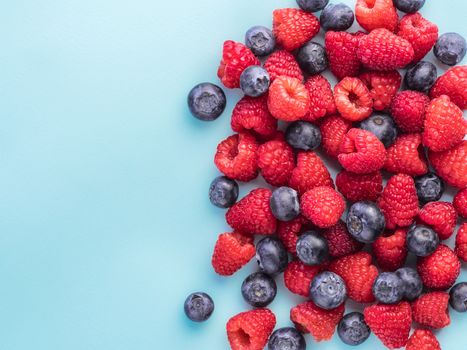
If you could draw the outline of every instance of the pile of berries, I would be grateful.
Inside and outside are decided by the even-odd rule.
[[[219,143],[213,162],[223,175],[213,180],[208,196],[214,205],[227,209],[226,220],[232,231],[219,234],[212,257],[212,266],[218,275],[227,276],[235,273],[255,257],[260,269],[246,278],[241,287],[242,296],[254,309],[233,316],[226,324],[228,341],[233,350],[287,349],[302,350],[306,347],[303,333],[309,333],[317,341],[329,340],[336,331],[343,342],[352,345],[362,344],[373,332],[388,349],[405,347],[409,350],[441,349],[433,331],[450,325],[449,305],[458,312],[467,312],[467,282],[456,284],[462,261],[467,261],[467,203],[467,125],[462,113],[467,107],[467,66],[456,66],[466,55],[466,40],[457,33],[438,34],[438,27],[419,13],[426,0],[357,0],[355,11],[343,4],[328,4],[328,0],[297,0],[299,7],[274,10],[272,29],[257,26],[247,30],[244,43],[225,41],[217,74],[225,88],[241,88],[245,95],[233,109],[231,124],[234,134]],[[193,88],[188,97],[189,108],[194,116],[202,120],[216,120],[226,107],[226,97],[221,87],[204,82]],[[273,301],[277,292],[275,279],[281,273],[290,292],[307,299],[290,310],[290,318],[295,327],[276,328],[276,317],[266,306]],[[206,293],[193,293],[185,301],[185,312],[192,321],[206,321],[215,309],[212,299]],[[260,175],[271,187],[257,188],[238,201],[239,182],[251,182]],[[432,49],[438,60],[453,67],[438,78],[434,64],[422,60]],[[346,299],[365,304],[364,311],[344,314]],[[333,180],[323,157],[337,160],[342,169]],[[457,189],[453,203],[439,201],[447,185]],[[329,68],[338,81],[334,88],[321,73]],[[460,220],[454,250],[442,243],[454,234]],[[409,253],[417,257],[416,269],[405,266]],[[312,40],[322,28],[325,32],[324,45]],[[365,31],[348,33],[355,19]],[[312,12],[322,11],[319,20]],[[404,77],[397,71],[406,68]],[[416,329],[410,334],[413,323]]]

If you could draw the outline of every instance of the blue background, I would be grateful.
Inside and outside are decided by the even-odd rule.
[[[202,123],[189,116],[185,98],[191,87],[201,81],[217,82],[216,73],[223,41],[227,39],[242,40],[244,32],[252,25],[261,24],[270,26],[272,9],[296,5],[294,1],[242,0],[153,1],[147,0],[15,0],[2,2],[0,9],[0,107],[1,115],[0,144],[0,349],[11,350],[228,349],[224,327],[229,316],[248,308],[241,298],[239,288],[244,277],[256,268],[253,262],[231,279],[216,277],[210,266],[211,251],[218,234],[227,230],[222,211],[211,206],[206,198],[210,180],[218,174],[211,160],[218,141],[229,134],[229,114],[240,95],[238,91],[228,92],[228,107],[223,116],[214,123]],[[467,36],[464,0],[428,0],[422,13],[440,26],[440,32],[455,31]],[[191,324],[183,316],[182,305],[187,294],[199,290],[208,291],[216,301],[216,311],[206,324]],[[467,315],[452,313],[452,325],[438,334],[444,350],[466,349],[467,345]],[[300,299],[283,290],[271,306],[278,316],[278,326],[289,326],[288,311]],[[338,339],[315,347],[307,336],[311,349],[347,349]],[[361,349],[384,349],[373,335]],[[461,279],[467,280],[465,265]]]

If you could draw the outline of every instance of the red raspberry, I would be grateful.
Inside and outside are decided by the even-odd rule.
[[[417,176],[425,174],[428,172],[428,167],[427,162],[422,144],[422,138],[421,134],[413,133],[415,134],[404,134],[399,136],[395,141],[387,150],[387,157],[384,169],[392,173],[401,173],[413,176]]]
[[[450,69],[443,75],[438,78],[431,90],[430,93],[431,98],[439,97],[442,95],[447,95],[459,108],[463,110],[467,109],[467,66],[458,66]]]
[[[274,140],[265,143],[258,148],[258,166],[260,169],[262,175],[266,182],[274,186],[282,186],[287,185],[295,166],[295,161],[292,147],[284,141]]]
[[[460,259],[465,262],[467,262],[467,223],[463,223],[459,228],[457,234],[455,244],[455,252]]]
[[[406,90],[398,93],[394,98],[391,105],[391,114],[396,124],[402,131],[407,133],[420,132],[422,131],[425,118],[426,109],[430,101],[430,99],[426,95],[419,92]]]
[[[242,132],[250,130],[261,136],[268,137],[274,135],[277,129],[277,120],[270,115],[267,105],[267,97],[263,96],[256,98],[245,96],[238,102],[233,110],[231,121],[232,130],[236,132]]]
[[[352,126],[351,122],[348,121],[342,118],[338,115],[332,115],[325,118],[321,120],[320,127],[322,138],[322,146],[325,152],[330,156],[336,158],[340,151],[340,147],[343,140],[347,132]]]
[[[455,228],[457,219],[457,215],[456,211],[451,203],[445,202],[429,202],[420,210],[418,218],[420,222],[426,225],[431,227],[438,235],[441,240],[445,240],[452,236]]]
[[[394,34],[386,29],[375,29],[369,34],[360,38],[359,42],[359,46],[357,51],[357,55],[363,65],[370,69],[385,71],[390,71],[396,69],[403,68],[413,60],[414,55],[414,51],[410,43],[406,40]]]
[[[460,272],[460,262],[456,255],[448,246],[442,244],[429,256],[418,259],[417,266],[417,270],[421,278],[423,283],[427,288],[443,290],[451,287],[455,282]]]
[[[355,254],[342,257],[331,262],[328,270],[337,274],[343,278],[347,287],[348,296],[356,302],[365,303],[369,303],[375,301],[372,291],[372,286],[378,275],[378,269],[372,263],[372,258],[370,254],[366,252],[360,252]]]
[[[460,217],[467,218],[467,188],[465,188],[461,190],[455,195],[453,202],[453,204],[456,210]]]
[[[359,77],[366,85],[370,91],[373,101],[373,108],[377,111],[382,111],[389,108],[392,100],[401,86],[401,77],[398,71],[394,70],[386,72],[371,71],[361,74]]]
[[[386,237],[382,236],[378,237],[372,246],[375,257],[378,264],[383,270],[388,271],[394,271],[403,266],[405,262],[407,256],[406,239],[406,229],[398,229],[391,235]]]
[[[298,80],[303,81],[303,75],[301,70],[294,56],[290,53],[284,50],[280,50],[271,54],[264,63],[264,67],[268,72],[270,77],[270,81],[273,82],[277,77],[282,76],[286,76],[298,79]]]
[[[330,256],[336,258],[342,257],[351,254],[355,253],[359,251],[363,248],[363,244],[355,240],[349,233],[345,224],[342,220],[339,220],[336,225],[332,226],[324,231],[323,236],[326,240],[328,244]]]
[[[329,61],[329,66],[332,73],[340,80],[346,77],[352,77],[357,76],[361,68],[361,64],[357,56],[356,50],[357,52],[359,38],[364,34],[360,33],[353,33],[328,31],[325,35],[325,45],[327,54]]]
[[[222,58],[217,74],[226,88],[239,88],[240,76],[243,71],[248,67],[254,65],[259,65],[260,61],[255,56],[248,47],[241,43],[238,43],[230,40],[224,42]]]
[[[412,303],[412,308],[413,320],[423,326],[438,329],[443,328],[449,325],[450,321],[448,305],[449,299],[449,294],[445,292],[432,292],[420,296],[417,300]]]
[[[418,203],[418,198],[413,178],[404,174],[398,174],[391,177],[387,183],[385,188],[381,196],[378,201],[378,204],[386,219],[386,228],[391,230],[397,227],[403,227],[410,226],[419,212]]]
[[[313,38],[320,31],[320,24],[317,18],[312,14],[299,9],[291,8],[287,8],[283,9],[278,9],[273,12],[273,31],[278,45],[282,46],[285,50],[290,51],[297,49]]]
[[[428,106],[426,112],[426,116],[424,124],[423,141],[424,145],[434,152],[441,152],[450,149],[462,141],[467,131],[467,124],[464,120],[462,110],[458,108],[455,104],[450,101],[449,97],[443,95],[432,100]]]
[[[310,97],[310,108],[309,113],[302,119],[310,122],[314,122],[319,119],[326,115],[335,114],[336,112],[336,107],[334,101],[333,92],[331,86],[329,82],[326,78],[321,75],[314,75],[308,79],[305,85]]]
[[[331,187],[325,186],[316,187],[306,192],[301,198],[301,206],[302,214],[315,225],[321,228],[331,227],[337,223],[345,210],[345,202],[341,195]]]
[[[298,153],[297,160],[297,165],[293,171],[289,182],[289,186],[295,189],[301,194],[305,193],[307,191],[319,186],[325,186],[334,187],[333,181],[329,172],[326,166],[318,155],[312,151],[303,152],[303,151]]]
[[[255,255],[255,248],[253,240],[253,237],[245,235],[239,232],[235,232],[231,233],[224,233],[219,236],[215,245],[211,263],[214,269],[219,275],[228,276],[233,274],[249,262]]]
[[[276,322],[276,317],[269,309],[261,308],[240,313],[229,319],[226,326],[228,339],[232,350],[262,350],[266,345],[270,335],[274,329]]]
[[[398,17],[396,9],[391,0],[357,0],[355,11],[356,18],[361,27],[370,32],[375,29],[384,28],[392,32],[396,30],[398,22]]]
[[[295,121],[302,118],[309,112],[310,104],[310,98],[307,90],[300,80],[293,78],[284,76],[280,76],[274,80],[269,89],[268,102],[268,107],[270,112],[275,118],[286,121]]]
[[[301,215],[300,216],[290,221],[286,222],[279,221],[277,229],[278,236],[286,248],[291,254],[296,255],[296,245],[298,238],[302,233],[311,228],[311,223]]]
[[[318,307],[313,302],[309,301],[298,305],[291,309],[290,314],[290,319],[296,326],[298,330],[311,333],[312,336],[316,342],[330,340],[335,332],[336,327],[343,315],[345,310],[344,304],[342,304],[336,308],[331,310],[325,310]]]
[[[295,294],[303,296],[308,298],[311,283],[315,276],[322,271],[323,266],[308,266],[299,261],[291,261],[284,272],[284,281],[285,285],[289,291]]]
[[[386,157],[386,151],[383,144],[381,142],[373,133],[365,130],[353,128],[348,131],[341,145],[340,152],[341,152],[338,156],[338,160],[345,170],[359,174],[368,174],[380,170],[384,165]]]
[[[382,174],[378,171],[367,174],[357,174],[344,170],[342,170],[336,177],[336,184],[337,188],[347,200],[354,202],[367,200],[368,201],[376,201],[383,189],[382,180]]]
[[[233,179],[246,182],[250,181],[257,177],[258,172],[257,155],[258,143],[254,137],[245,133],[241,133],[230,136],[221,142],[217,147],[217,151],[215,155],[214,162],[218,169],[226,176]]]
[[[366,307],[364,311],[364,315],[365,321],[371,330],[381,341],[384,345],[390,349],[400,348],[405,346],[408,340],[412,321],[411,309],[408,302],[400,302],[400,303],[393,305],[378,304]]]
[[[373,100],[370,92],[364,83],[359,78],[346,77],[335,86],[334,91],[335,104],[337,109],[343,118],[353,122],[363,120],[370,116],[373,110]]]
[[[266,235],[275,233],[277,221],[271,211],[269,203],[272,192],[268,189],[258,188],[253,190],[246,196],[229,209],[226,214],[226,218],[227,222],[233,229],[245,232],[251,234],[262,234]]]
[[[428,52],[432,49],[438,38],[438,27],[434,24],[426,19],[419,13],[405,15],[400,22],[399,25],[397,34],[408,41],[412,46],[414,50],[414,56],[413,61],[417,62],[424,58]]]
[[[450,185],[459,188],[463,188],[467,187],[467,140],[464,140],[458,145],[449,150],[442,152],[429,152],[429,159],[431,164],[439,176]]]
[[[421,329],[416,329],[411,336],[408,341],[405,350],[441,350],[440,344],[433,333],[429,330]]]

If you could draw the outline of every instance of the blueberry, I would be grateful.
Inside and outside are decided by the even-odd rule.
[[[467,282],[462,282],[453,286],[451,290],[450,291],[450,298],[449,302],[452,308],[457,311],[460,312],[467,312]]]
[[[185,301],[184,306],[184,311],[187,317],[191,320],[195,322],[201,322],[205,321],[210,317],[214,310],[214,304],[212,298],[208,294],[201,292],[197,292],[189,295]]]
[[[322,137],[320,130],[318,127],[308,122],[302,121],[297,121],[290,124],[286,129],[285,138],[288,144],[294,148],[307,151],[313,150],[319,147],[321,143]]]
[[[328,5],[329,0],[296,0],[299,7],[303,10],[309,12],[316,12],[321,10],[326,7],[327,3]]]
[[[404,283],[401,278],[399,278],[397,274],[392,272],[382,272],[376,279],[373,284],[372,289],[373,294],[378,302],[389,304],[393,304],[399,302],[404,296]]]
[[[262,271],[270,275],[274,275],[284,271],[288,263],[288,255],[287,251],[282,242],[278,239],[274,237],[265,237],[258,242],[256,246],[256,258],[260,267]]]
[[[359,312],[352,312],[345,315],[341,320],[338,325],[337,331],[340,338],[344,343],[350,345],[354,346],[359,345],[366,341],[370,335],[371,332],[370,329],[364,320],[363,314]]]
[[[414,13],[421,9],[425,3],[425,0],[394,0],[394,4],[396,8],[403,12],[408,13]]]
[[[270,199],[270,207],[273,214],[278,220],[283,221],[289,221],[295,218],[299,215],[300,211],[299,201],[297,192],[293,189],[288,187],[279,187],[273,191],[272,195]]]
[[[419,201],[423,204],[433,201],[438,201],[444,193],[445,187],[443,180],[434,173],[428,173],[421,176],[415,177],[415,184]]]
[[[410,301],[417,299],[422,293],[423,289],[423,284],[421,279],[419,275],[415,269],[408,267],[403,267],[396,271],[397,276],[403,281],[404,287],[404,298]]]
[[[350,234],[358,241],[365,243],[372,243],[381,235],[385,228],[385,220],[384,216],[379,208],[375,203],[367,201],[361,201],[353,204],[350,208],[347,217],[346,223]]]
[[[341,277],[333,272],[324,271],[313,278],[310,288],[310,296],[312,301],[318,306],[327,310],[333,309],[341,305],[345,300],[347,296],[347,289],[345,283]]]
[[[263,68],[259,66],[250,66],[243,71],[240,77],[240,86],[245,95],[253,97],[257,97],[262,95],[268,91],[270,82],[270,78],[268,72]]]
[[[226,97],[223,91],[219,86],[209,83],[201,83],[192,88],[188,96],[188,106],[192,115],[201,120],[206,121],[212,121],[218,118],[223,112],[226,106]]]
[[[409,230],[407,234],[406,241],[408,250],[414,254],[420,257],[424,257],[430,255],[435,251],[438,246],[440,242],[439,238],[436,232],[430,228],[422,225],[413,225]]]
[[[314,75],[323,72],[328,66],[328,60],[325,49],[321,44],[314,42],[310,41],[299,49],[297,56],[297,61],[302,69],[310,75]]]
[[[437,67],[430,62],[425,61],[421,61],[409,69],[407,71],[405,75],[405,83],[408,89],[423,92],[429,91],[434,84],[437,78]]]
[[[237,200],[239,193],[239,187],[236,181],[230,179],[224,176],[219,176],[214,179],[211,183],[209,190],[209,198],[212,204],[220,208],[228,208],[232,206]]]
[[[248,48],[250,48],[253,53],[258,56],[265,56],[271,54],[274,50],[276,43],[274,36],[271,30],[263,26],[254,26],[247,31],[245,35],[245,43]]]
[[[246,278],[242,284],[241,291],[243,297],[246,302],[251,305],[255,307],[264,307],[270,304],[274,299],[276,295],[277,291],[277,287],[275,282],[273,278],[266,274],[262,272],[257,272],[250,275]]]
[[[434,49],[434,53],[437,58],[443,63],[447,65],[453,66],[460,62],[464,57],[466,53],[466,40],[460,35],[456,33],[445,33],[439,37],[435,45]]]
[[[300,236],[297,241],[296,246],[296,250],[298,258],[306,265],[319,265],[327,259],[329,254],[329,250],[327,242],[325,238],[321,235],[313,231],[307,231]]]
[[[302,334],[293,327],[286,327],[284,328],[280,328],[273,332],[269,339],[268,344],[268,350],[306,350],[306,343],[304,338]]]
[[[320,16],[320,21],[322,28],[326,31],[332,30],[335,31],[344,31],[351,27],[354,21],[354,14],[351,8],[343,3],[337,4],[329,4],[322,12]]]
[[[372,133],[383,143],[386,148],[393,144],[397,136],[397,130],[394,122],[392,118],[386,115],[377,114],[368,118],[360,123],[359,128],[368,131]]]

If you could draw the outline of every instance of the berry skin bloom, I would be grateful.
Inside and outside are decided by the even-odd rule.
[[[465,188],[461,190],[455,195],[453,202],[453,204],[456,210],[460,217],[467,218],[467,188]]]
[[[337,110],[343,118],[353,122],[363,120],[370,116],[373,110],[373,100],[370,92],[364,83],[359,78],[346,77],[334,87],[334,97]]]
[[[311,283],[314,277],[323,270],[323,266],[319,265],[313,266],[309,266],[304,264],[300,261],[291,261],[284,272],[284,281],[285,285],[289,291],[295,294],[307,297],[309,296],[310,288]]]
[[[444,152],[434,152],[430,151],[428,157],[437,174],[450,185],[461,189],[467,187],[467,140],[464,140],[458,145]]]
[[[406,346],[405,350],[441,350],[440,344],[433,333],[429,330],[421,329],[416,329],[409,339]]]
[[[445,202],[429,202],[420,210],[418,218],[421,223],[432,228],[438,235],[441,240],[445,240],[451,237],[454,231],[456,224],[457,218],[457,214],[455,209],[451,203]]]
[[[467,262],[467,223],[463,223],[459,228],[457,234],[455,242],[455,252],[459,258],[460,259],[464,262]]]
[[[359,251],[363,248],[364,244],[355,240],[349,233],[345,224],[342,220],[339,220],[336,225],[332,226],[326,230],[322,233],[328,244],[329,254],[332,257],[337,258],[341,257],[355,253]]]
[[[359,77],[366,85],[370,91],[373,101],[373,108],[377,111],[383,111],[389,108],[393,99],[400,87],[402,78],[397,70],[385,72],[371,71],[363,73]]]
[[[307,90],[300,80],[290,77],[282,76],[277,78],[276,78],[269,88],[268,103],[268,107],[271,114],[277,119],[291,122],[301,119],[309,112],[310,104],[310,98]]]
[[[375,257],[378,264],[383,270],[388,271],[394,271],[400,268],[404,265],[407,256],[406,237],[406,229],[398,229],[390,236],[385,237],[383,236],[378,237],[372,246]]]
[[[290,53],[284,50],[279,50],[270,55],[264,64],[264,67],[267,71],[270,77],[271,84],[278,76],[285,76],[295,78],[303,82],[303,75],[301,70],[294,56]]]
[[[331,86],[329,82],[326,78],[321,75],[314,75],[308,79],[305,85],[310,97],[310,108],[309,113],[302,119],[310,122],[314,122],[326,115],[335,114],[336,112],[336,107],[334,101],[333,92]]]
[[[264,179],[270,184],[274,186],[282,186],[287,184],[295,167],[295,162],[293,150],[285,141],[273,140],[260,145],[258,149],[258,166]]]
[[[394,144],[387,149],[387,157],[384,169],[392,173],[401,173],[413,176],[418,176],[426,174],[428,171],[428,166],[422,145],[422,138],[421,134],[413,133],[415,134],[403,134],[397,138]]]
[[[391,114],[396,124],[403,132],[410,133],[421,132],[423,129],[426,111],[430,100],[425,94],[414,91],[407,90],[398,93],[394,98],[391,105]]]
[[[443,95],[447,95],[451,100],[454,103],[461,109],[463,110],[467,109],[467,65],[450,68],[446,73],[439,77],[432,88],[430,92],[430,97],[435,98],[439,97]]]
[[[275,134],[277,127],[277,120],[270,115],[267,105],[267,97],[263,96],[256,98],[245,96],[237,103],[232,112],[231,125],[233,131],[238,133],[248,131],[250,130],[254,132],[259,136],[270,137]]]
[[[361,27],[370,32],[375,29],[384,28],[392,32],[396,30],[398,22],[398,17],[397,12],[393,4],[392,0],[357,0],[355,10],[356,18]]]
[[[336,177],[336,186],[340,193],[348,200],[352,202],[365,201],[376,201],[383,189],[382,180],[382,174],[378,171],[367,174],[357,174],[344,170],[342,170]]]
[[[448,306],[449,298],[449,294],[445,292],[432,292],[420,296],[417,300],[412,303],[412,310],[413,320],[423,326],[438,329],[444,328],[450,324],[449,310]]]
[[[312,151],[304,151],[297,154],[297,164],[290,177],[289,186],[296,190],[301,194],[302,194],[316,187],[325,186],[334,187],[333,181],[327,167],[318,155]]]
[[[301,206],[302,214],[315,225],[321,228],[331,227],[337,223],[345,210],[345,202],[341,195],[331,187],[323,186],[319,187],[316,187],[306,192],[301,199]]]
[[[331,72],[340,80],[346,77],[356,77],[360,71],[361,63],[357,56],[357,51],[359,39],[364,33],[353,33],[328,31],[325,35],[325,45]]]

